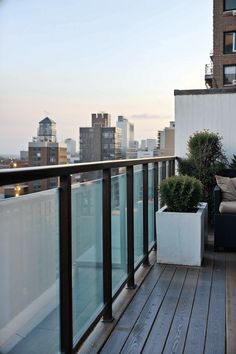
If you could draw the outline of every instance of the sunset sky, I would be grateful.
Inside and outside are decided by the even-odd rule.
[[[37,132],[38,122],[47,115],[57,122],[58,141],[70,137],[79,141],[79,126],[89,126],[91,113],[101,111],[110,112],[114,125],[117,115],[125,115],[135,126],[135,139],[155,138],[158,130],[169,124],[169,120],[174,120],[174,89],[204,88],[204,65],[209,62],[209,53],[212,48],[212,0],[172,0],[168,1],[154,0],[35,0],[0,0],[0,154],[15,153],[27,148],[28,143]]]

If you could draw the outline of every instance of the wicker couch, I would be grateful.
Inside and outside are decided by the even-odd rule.
[[[222,193],[220,187],[216,186],[213,193],[214,207],[214,247],[216,251],[223,250],[236,250],[236,212],[234,213],[229,212],[225,213],[226,212],[220,212],[220,207],[222,200]],[[232,178],[236,176],[236,170],[229,169],[220,174],[223,176]]]

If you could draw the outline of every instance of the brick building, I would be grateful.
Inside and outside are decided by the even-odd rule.
[[[205,78],[207,83],[210,87],[217,88],[225,88],[229,87],[236,86],[236,0],[214,0],[213,9],[213,53],[211,58],[213,66],[213,70],[210,74],[206,72]]]
[[[29,166],[41,166],[52,165],[67,164],[67,150],[66,145],[57,142],[56,133],[56,123],[50,118],[46,117],[41,122],[40,120],[39,125],[37,137],[34,137],[32,142],[29,142]],[[58,182],[57,178],[51,178],[49,179],[37,180],[29,183],[29,193],[54,188],[58,186]]]

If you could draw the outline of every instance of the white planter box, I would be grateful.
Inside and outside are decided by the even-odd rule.
[[[156,212],[157,250],[157,262],[161,263],[185,265],[200,266],[202,261],[204,250],[204,245],[207,238],[208,228],[208,208],[207,203],[200,203],[197,213],[188,213],[166,212],[166,207],[161,208],[160,210]]]

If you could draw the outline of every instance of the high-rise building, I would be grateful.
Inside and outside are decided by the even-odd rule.
[[[152,151],[156,149],[157,145],[157,141],[156,139],[152,139],[148,138],[147,141],[147,149],[148,151]]]
[[[100,113],[92,113],[92,127],[95,127],[96,125],[100,127],[110,127],[111,125],[111,118],[110,114],[102,112]]]
[[[37,137],[34,137],[32,142],[29,142],[28,148],[29,162],[29,166],[41,166],[50,165],[67,164],[67,150],[66,145],[57,142],[56,133],[56,124],[53,120],[47,117],[39,122],[39,126],[38,130]],[[53,188],[58,186],[58,182],[57,178],[48,178],[50,179],[37,180],[29,183],[29,192],[34,192],[43,190]]]
[[[236,16],[236,0],[213,0],[213,52],[211,55],[211,64],[206,65],[205,80],[207,86],[213,88],[227,88],[236,87]]]
[[[121,158],[121,129],[116,127],[110,127],[110,115],[106,113],[102,113],[97,115],[92,113],[92,127],[80,127],[80,158],[81,162],[96,161],[119,159]]]
[[[23,150],[21,151],[20,152],[20,160],[23,161],[28,161],[28,151]]]
[[[116,126],[121,129],[121,142],[122,158],[129,158],[129,150],[132,149],[133,149],[134,137],[134,125],[127,120],[129,119],[122,117],[124,116],[118,116],[118,120],[117,121]]]
[[[158,141],[157,146],[159,150],[159,156],[173,156],[174,154],[175,148],[174,150],[175,144],[175,122],[173,121],[171,121],[169,127],[165,127],[162,131],[158,131]]]
[[[76,141],[74,139],[68,138],[64,140],[65,145],[66,143],[67,149],[67,158],[68,162],[71,162],[72,156],[73,158],[76,154]]]

